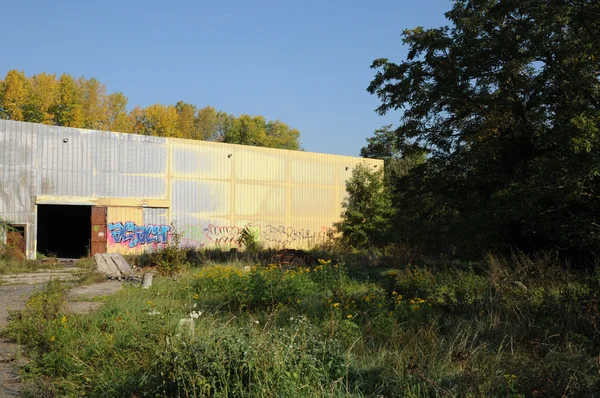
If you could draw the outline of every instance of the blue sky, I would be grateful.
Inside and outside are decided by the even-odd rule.
[[[393,1],[175,1],[35,1],[3,1],[1,31],[4,38],[0,70],[2,78],[9,69],[24,70],[27,76],[42,72],[94,77],[106,85],[108,92],[122,91],[129,99],[129,105],[173,104],[181,100],[203,107],[209,105],[232,114],[262,115],[269,119],[278,119],[300,130],[302,147],[310,151],[357,156],[375,129],[398,120],[398,113],[381,117],[374,112],[380,101],[365,91],[375,72],[369,68],[375,58],[387,58],[399,62],[405,57],[407,48],[401,42],[401,30],[418,26],[433,27],[447,24],[443,13],[451,8],[451,0]]]

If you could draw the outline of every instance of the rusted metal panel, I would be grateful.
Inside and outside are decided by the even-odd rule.
[[[106,253],[107,249],[107,207],[96,206],[98,207],[92,207],[91,212],[91,243],[90,256],[100,253]]]
[[[27,227],[24,225],[11,225],[11,229],[6,232],[6,243],[10,252],[12,255],[22,259],[26,257],[26,245]]]

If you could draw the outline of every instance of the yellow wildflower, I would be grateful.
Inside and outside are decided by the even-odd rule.
[[[346,318],[351,319],[353,318],[353,315],[352,314],[348,314],[346,317]]]
[[[55,341],[55,336],[51,336],[50,340],[51,342]]]
[[[64,315],[61,319],[61,323],[65,324],[66,322],[67,324],[67,317],[65,316]]]
[[[333,308],[338,309],[340,308],[340,303],[337,302],[332,304]]]

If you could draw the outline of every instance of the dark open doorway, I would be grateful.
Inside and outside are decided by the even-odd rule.
[[[45,255],[54,255],[60,258],[80,258],[88,255],[91,235],[91,206],[77,205],[38,205],[37,251]]]

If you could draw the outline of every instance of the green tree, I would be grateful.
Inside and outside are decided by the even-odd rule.
[[[390,199],[384,187],[383,178],[383,170],[374,170],[365,164],[359,164],[353,171],[352,176],[346,183],[346,188],[348,195],[342,204],[343,208],[342,220],[336,227],[342,232],[343,240],[351,246],[358,249],[381,248],[388,244],[391,240],[392,227],[389,221],[393,215]]]
[[[226,114],[222,115],[217,114],[218,125],[222,130],[217,133],[217,137],[221,133],[222,141],[229,143],[285,149],[297,150],[300,149],[299,140],[299,131],[291,128],[281,121],[266,121],[265,117],[260,116],[240,115],[237,119]]]
[[[196,122],[196,129],[197,135],[193,138],[204,140],[215,141],[218,134],[218,114],[215,108],[210,106],[207,106],[197,111]]]
[[[265,146],[282,149],[296,150],[300,150],[299,138],[300,132],[296,129],[291,128],[286,124],[278,120],[276,121],[269,121],[266,125],[266,135]]]
[[[236,118],[231,128],[225,132],[224,142],[238,144],[256,146],[265,146],[264,144],[266,140],[266,122],[264,117],[260,116],[251,117],[253,116],[243,114]]]
[[[223,111],[218,111],[216,115],[216,127],[213,136],[209,140],[220,142],[226,142],[224,138],[230,135],[230,131],[234,126],[236,119],[234,115],[230,115]]]
[[[403,31],[403,41],[409,48],[407,59],[398,64],[380,58],[371,65],[378,71],[367,90],[381,98],[379,113],[403,109],[400,125],[395,129],[397,148],[405,155],[427,152],[427,162],[416,168],[400,183],[406,189],[403,202],[395,204],[401,212],[410,212],[421,221],[414,224],[432,243],[434,250],[451,248],[479,250],[515,246],[525,250],[558,249],[568,252],[597,252],[600,248],[600,228],[596,220],[600,211],[600,3],[595,1],[541,0],[457,0],[446,16],[453,26],[430,29],[419,28]]]

